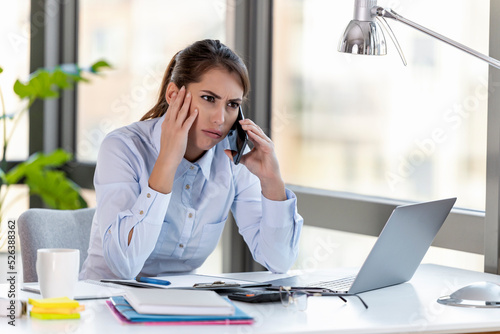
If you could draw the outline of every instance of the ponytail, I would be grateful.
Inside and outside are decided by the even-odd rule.
[[[250,88],[250,83],[247,69],[241,58],[230,49],[219,41],[208,39],[196,42],[175,54],[166,68],[162,82],[159,95],[156,104],[147,113],[142,116],[141,121],[161,117],[166,113],[169,106],[166,100],[166,94],[168,85],[171,81],[179,88],[183,86],[200,81],[203,74],[211,69],[219,67],[233,73],[237,73],[240,78],[243,89],[243,97],[247,95]]]
[[[173,56],[168,65],[163,77],[159,96],[157,101],[154,107],[147,112],[147,113],[143,115],[140,121],[143,121],[149,119],[157,118],[163,116],[166,112],[169,106],[166,100],[166,93],[167,87],[171,80],[173,70],[176,64],[176,58],[180,51]]]

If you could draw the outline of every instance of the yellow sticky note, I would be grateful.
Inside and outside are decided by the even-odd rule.
[[[46,308],[75,308],[79,306],[78,302],[67,297],[62,297],[58,298],[54,298],[36,299],[29,299],[29,304],[33,305],[34,306]]]
[[[30,313],[31,317],[43,320],[50,320],[69,319],[80,319],[80,315],[79,313],[69,314],[48,314],[42,313],[42,314],[31,312]]]
[[[71,308],[53,307],[55,308],[49,307],[51,308],[37,306],[33,306],[31,310],[31,312],[37,313],[40,314],[68,314],[77,313],[81,312],[85,310],[85,305],[81,305],[75,308]]]

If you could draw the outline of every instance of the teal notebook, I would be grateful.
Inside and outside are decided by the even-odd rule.
[[[242,310],[235,306],[235,313],[232,315],[211,315],[207,316],[193,315],[167,315],[145,314],[141,314],[136,312],[123,296],[116,296],[110,298],[116,312],[124,318],[129,323],[163,323],[161,322],[169,323],[188,324],[192,322],[193,324],[198,323],[208,324],[212,323],[215,324],[219,323],[232,324],[249,324],[253,323],[253,318],[246,314]]]

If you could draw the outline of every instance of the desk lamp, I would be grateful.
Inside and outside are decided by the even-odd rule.
[[[339,43],[338,50],[339,52],[363,55],[387,55],[386,41],[381,26],[384,27],[396,46],[403,62],[406,66],[406,60],[395,36],[385,18],[393,19],[418,30],[474,56],[481,59],[491,65],[500,69],[500,61],[479,52],[409,20],[396,13],[391,9],[384,8],[377,5],[377,0],[355,0],[354,19],[350,21]]]
[[[405,18],[390,9],[377,6],[377,0],[355,0],[354,17],[348,25],[339,43],[338,52],[362,55],[387,55],[387,47],[385,37],[381,27],[385,29],[394,43],[405,66],[407,65],[403,52],[395,36],[385,18],[396,20],[431,36],[441,41],[459,49],[486,62],[496,68],[500,69],[500,61],[488,56],[424,27]],[[490,282],[479,282],[467,286],[454,292],[449,296],[445,296],[438,299],[439,304],[470,307],[500,307],[500,285]]]

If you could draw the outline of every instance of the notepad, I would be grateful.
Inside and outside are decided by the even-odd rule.
[[[67,297],[62,297],[58,298],[54,298],[36,299],[29,298],[29,304],[33,305],[34,307],[53,308],[62,308],[60,307],[69,308],[74,308],[79,307],[79,303],[76,301]]]
[[[43,320],[51,320],[74,319],[80,319],[80,312],[84,310],[84,306],[79,304],[78,302],[67,297],[61,297],[59,298],[29,299],[29,304],[33,305],[33,306],[30,312],[30,317],[37,318]]]
[[[126,292],[125,298],[134,309],[136,311],[141,314],[184,315],[230,315],[234,314],[234,306],[226,300],[213,291],[198,290],[164,289],[134,289]]]
[[[76,319],[80,319],[80,315],[79,313],[67,314],[38,314],[33,312],[29,312],[31,317],[43,320],[57,320]]]
[[[235,314],[229,316],[219,315],[167,315],[141,314],[137,313],[121,295],[120,297],[112,297],[105,302],[114,315],[121,323],[128,324],[157,325],[230,325],[235,324],[240,325],[253,323],[253,318],[234,305]]]

